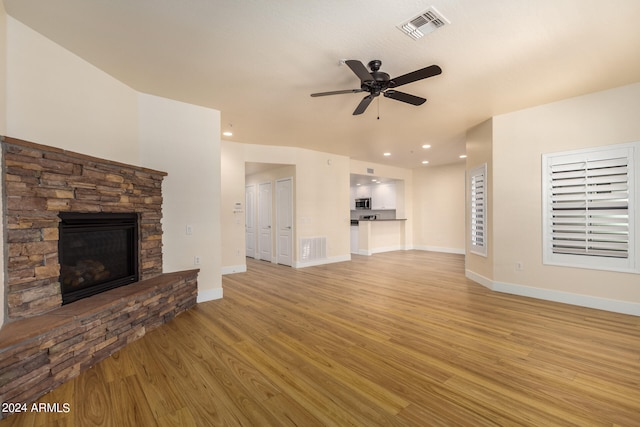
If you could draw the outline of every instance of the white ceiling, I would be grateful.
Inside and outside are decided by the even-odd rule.
[[[464,151],[464,131],[494,115],[640,81],[640,1],[636,0],[425,0],[271,0],[267,1],[171,0],[4,0],[7,13],[137,90],[221,110],[223,131],[232,126],[234,142],[295,146],[346,155],[356,159],[411,168],[455,162]],[[360,93],[311,98],[310,93],[357,88],[360,83],[348,67],[339,65],[339,59],[382,60],[382,70],[394,77],[435,63],[443,69],[442,75],[403,86],[402,90],[428,99],[427,103],[417,107],[385,98],[376,99],[362,116],[351,115],[364,94]],[[395,27],[433,5],[452,23],[415,42]]]

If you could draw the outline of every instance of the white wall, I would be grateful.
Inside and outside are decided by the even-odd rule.
[[[495,117],[493,121],[493,201],[489,203],[493,206],[494,280],[498,288],[587,305],[640,315],[640,275],[634,274],[542,265],[541,156],[546,153],[600,146],[640,140],[640,83],[569,99]],[[516,262],[523,262],[524,269],[518,272],[515,267]]]
[[[244,185],[245,173],[244,151],[241,144],[225,141],[221,141],[221,191],[220,220],[222,225],[221,236],[221,243],[222,251],[221,258],[222,272],[226,274],[246,271],[245,216],[245,189]],[[241,212],[236,212],[236,202],[241,204]]]
[[[145,166],[168,173],[163,182],[163,259],[164,271],[177,271],[200,267],[198,279],[198,301],[222,298],[221,278],[220,215],[221,189],[220,150],[220,115],[218,111],[149,95],[139,94],[140,156]],[[194,265],[195,256],[200,257],[200,265]],[[192,227],[192,235],[186,233],[187,225]]]
[[[223,195],[225,206],[239,194],[244,194],[245,184],[244,176],[240,177],[234,170],[244,170],[244,162],[250,162],[294,165],[296,172],[294,183],[294,210],[295,214],[294,233],[294,266],[299,265],[297,240],[303,237],[312,237],[325,236],[327,240],[327,262],[341,261],[350,259],[350,241],[349,178],[349,161],[347,157],[292,147],[273,146],[250,144],[241,144],[222,140],[222,146],[225,162],[234,162],[223,167],[225,174],[222,179]],[[242,228],[234,227],[234,215],[223,211],[222,218],[222,241],[238,248],[238,242],[244,242],[244,222]],[[225,261],[234,263],[222,267],[233,267],[237,261],[233,257],[225,256]],[[245,246],[241,246],[244,257]]]
[[[6,135],[6,83],[7,61],[6,53],[7,49],[7,17],[3,2],[0,1],[0,135]]]
[[[137,94],[134,90],[11,17],[7,17],[7,88],[6,135],[46,145],[64,148],[72,151],[120,162],[139,165],[137,121]]]
[[[7,21],[7,16],[5,11],[3,2],[0,2],[0,135],[6,135],[6,70],[7,66],[6,49]],[[4,272],[4,248],[0,245],[0,326],[4,324],[5,304],[5,298],[4,285],[5,281]],[[0,189],[0,212],[4,212],[2,204],[3,196],[1,187]],[[0,235],[4,236],[4,220],[0,222]]]
[[[413,171],[413,189],[414,247],[420,249],[463,254],[465,250],[465,163],[460,163],[440,166],[420,168]]]
[[[494,215],[493,200],[493,189],[492,184],[494,179],[493,172],[493,119],[489,119],[467,130],[466,137],[466,168],[467,172],[483,164],[487,164],[487,171],[485,193],[487,208],[485,212],[485,228],[486,256],[479,255],[470,251],[471,234],[469,225],[471,221],[469,207],[467,202],[470,198],[470,190],[465,178],[465,248],[466,252],[465,261],[465,267],[468,275],[484,284],[493,280],[494,249],[493,234],[493,219]]]

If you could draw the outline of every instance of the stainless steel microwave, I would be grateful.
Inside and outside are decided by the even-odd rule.
[[[355,208],[358,209],[371,209],[371,198],[356,198],[355,201]]]

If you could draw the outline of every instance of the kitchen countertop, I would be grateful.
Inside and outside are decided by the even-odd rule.
[[[367,219],[351,220],[351,225],[357,225],[361,221],[372,222],[376,222],[401,221],[405,221],[408,219],[404,218],[400,218],[396,219]]]

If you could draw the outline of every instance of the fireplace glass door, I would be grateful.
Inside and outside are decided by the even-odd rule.
[[[121,213],[60,213],[59,241],[60,277],[63,305],[101,292],[138,281],[138,233],[137,214]]]

